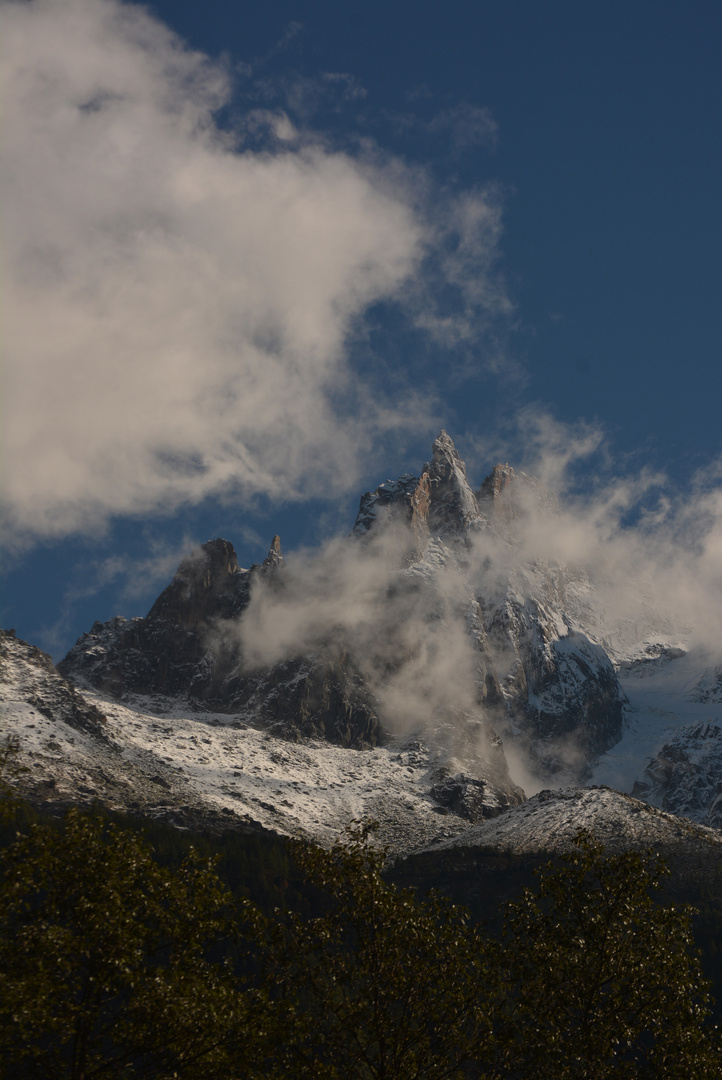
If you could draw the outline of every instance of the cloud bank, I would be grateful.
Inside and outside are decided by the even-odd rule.
[[[223,631],[236,636],[250,669],[297,657],[338,653],[348,657],[377,697],[386,725],[394,731],[436,729],[442,721],[451,740],[467,738],[470,718],[485,714],[494,724],[498,702],[481,698],[490,661],[502,681],[517,659],[480,629],[489,612],[532,600],[561,640],[572,627],[604,646],[614,659],[643,654],[646,641],[697,649],[704,665],[722,660],[722,493],[719,468],[693,478],[685,490],[674,492],[664,476],[643,474],[620,477],[602,469],[605,450],[602,432],[590,427],[562,425],[543,413],[521,417],[516,438],[523,464],[545,480],[522,474],[494,505],[479,503],[489,523],[445,547],[432,537],[421,558],[408,527],[380,518],[366,537],[335,540],[316,551],[292,555],[278,580],[258,581],[241,620]],[[583,497],[575,493],[574,472],[592,454],[600,464],[596,484],[588,479]],[[515,778],[528,790],[535,790],[522,749],[513,750]],[[575,771],[580,765],[579,746],[570,738],[567,751],[561,741],[554,749]],[[484,475],[468,478],[476,490]]]
[[[682,485],[674,485],[664,473],[646,470],[617,472],[602,430],[591,425],[563,425],[541,411],[520,414],[517,438],[528,467],[560,501],[555,514],[540,513],[531,508],[523,533],[519,535],[514,557],[528,563],[562,563],[585,574],[593,587],[590,597],[597,609],[578,610],[594,637],[608,645],[626,648],[647,638],[677,640],[722,659],[722,462],[716,461],[693,475]],[[581,490],[575,473],[583,463],[587,463]]]
[[[423,411],[410,394],[400,403],[379,398],[349,361],[349,340],[368,306],[382,300],[403,302],[412,320],[423,314],[432,332],[454,336],[448,319],[419,302],[425,282],[445,277],[461,298],[461,335],[467,337],[473,309],[504,313],[508,300],[493,280],[500,202],[493,190],[466,193],[433,214],[410,173],[378,153],[352,156],[298,132],[280,112],[264,120],[270,132],[265,149],[243,149],[241,123],[236,137],[221,129],[214,118],[231,96],[231,79],[224,66],[190,49],[143,8],[113,0],[11,0],[2,4],[2,120],[4,147],[3,290],[3,491],[6,537],[55,536],[102,528],[113,515],[158,513],[223,492],[241,497],[304,498],[354,484],[359,457],[378,433],[417,424]]]

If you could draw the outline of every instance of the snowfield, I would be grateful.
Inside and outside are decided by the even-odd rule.
[[[435,849],[491,847],[507,849],[516,854],[539,854],[549,851],[564,852],[572,849],[579,829],[585,829],[610,852],[632,849],[658,853],[679,869],[681,863],[694,861],[704,865],[716,864],[722,854],[722,833],[659,810],[626,794],[607,788],[576,788],[545,790],[496,819],[473,826],[463,835],[434,845]]]
[[[262,827],[284,835],[308,838],[328,846],[353,820],[375,818],[380,824],[378,839],[398,855],[432,847],[492,845],[527,851],[568,848],[578,827],[586,827],[610,846],[657,847],[672,855],[677,843],[722,844],[722,834],[652,808],[625,794],[603,788],[570,788],[539,793],[520,806],[475,826],[438,804],[430,792],[436,780],[464,767],[449,751],[411,734],[369,750],[346,749],[318,739],[292,743],[253,727],[243,717],[195,711],[182,701],[136,697],[121,704],[87,688],[80,692],[70,687],[38,650],[4,633],[0,685],[3,702],[3,735],[19,740],[21,773],[16,782],[23,794],[54,805],[99,803],[117,811],[134,812],[183,827]],[[685,722],[720,714],[719,703],[693,701],[700,679],[698,667],[683,657],[634,669],[624,677],[633,710],[622,742],[602,757],[593,779],[599,784],[606,773],[623,778],[628,788],[649,754]]]
[[[593,772],[591,782],[631,792],[649,762],[682,728],[701,723],[722,725],[722,702],[705,691],[711,680],[709,658],[692,650],[686,654],[681,642],[657,644],[645,643],[618,669],[618,678],[629,703],[625,711],[625,722],[622,739],[601,757]]]
[[[238,716],[191,711],[184,702],[135,698],[123,705],[85,688],[77,698],[95,708],[103,719],[82,721],[69,715],[60,698],[67,684],[59,675],[40,666],[26,643],[6,638],[0,679],[3,701],[3,734],[20,742],[19,764],[29,770],[17,779],[23,793],[54,803],[104,804],[112,809],[135,812],[184,826],[232,827],[254,823],[284,835],[306,837],[330,845],[354,819],[376,818],[380,823],[379,840],[399,853],[451,837],[469,827],[466,821],[446,812],[428,794],[441,769],[455,767],[449,752],[430,748],[410,735],[379,748],[362,751],[337,747],[320,740],[294,744],[249,726]]]

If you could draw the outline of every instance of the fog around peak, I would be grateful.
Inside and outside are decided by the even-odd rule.
[[[539,472],[556,490],[521,469],[496,501],[479,500],[479,517],[457,538],[431,536],[422,554],[416,549],[417,538],[388,505],[365,535],[336,538],[321,548],[291,555],[278,581],[258,582],[236,632],[249,668],[335,649],[371,685],[390,730],[401,731],[436,726],[444,716],[461,733],[468,718],[483,715],[492,723],[501,716],[492,698],[483,701],[484,672],[490,667],[503,682],[518,661],[500,643],[487,639],[483,625],[488,605],[529,604],[561,642],[574,631],[600,644],[614,659],[649,642],[663,642],[722,658],[722,592],[720,578],[722,500],[712,474],[696,478],[687,491],[673,495],[660,477],[604,478],[585,496],[571,491],[570,468],[579,459],[567,451],[562,461],[552,459],[557,450],[553,442],[539,459]],[[522,745],[510,750],[514,777],[532,791],[538,784]],[[559,739],[554,751],[573,771],[583,762],[577,739]],[[591,439],[582,448],[599,446]]]

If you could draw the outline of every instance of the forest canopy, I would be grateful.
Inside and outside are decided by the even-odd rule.
[[[108,821],[100,815],[72,809],[61,824],[42,821],[15,835],[0,856],[0,1071],[2,1080],[124,1078],[201,1080],[258,1077],[361,1080],[461,1077],[501,1079],[711,1078],[722,1074],[718,1032],[709,1022],[710,996],[692,940],[688,910],[660,901],[656,892],[665,869],[658,860],[632,853],[610,855],[582,831],[573,852],[540,872],[536,883],[505,909],[502,934],[493,934],[471,920],[465,910],[438,895],[394,887],[383,875],[387,852],[375,845],[372,824],[358,824],[329,851],[294,842],[290,852],[305,882],[294,903],[262,908],[223,881],[216,866],[192,849],[175,867],[163,864],[141,833]],[[13,807],[5,794],[2,805],[7,818]]]

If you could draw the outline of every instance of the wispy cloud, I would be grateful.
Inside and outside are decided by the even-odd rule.
[[[540,478],[545,487],[559,498],[554,515],[530,507],[516,539],[513,558],[530,564],[563,563],[587,575],[594,591],[586,612],[587,629],[600,640],[630,645],[648,636],[684,638],[688,644],[720,655],[722,649],[722,464],[717,460],[679,486],[662,472],[621,466],[602,428],[587,423],[563,424],[540,408],[529,408],[518,413],[515,423],[497,441],[497,454]],[[510,557],[506,550],[498,555],[505,570]],[[489,455],[494,442],[490,438],[483,450]]]
[[[142,558],[133,558],[124,554],[115,554],[85,561],[82,566],[82,580],[79,576],[77,582],[69,584],[63,595],[64,602],[69,606],[98,594],[102,589],[111,584],[115,586],[120,599],[135,599],[146,596],[152,590],[160,591],[173,576],[180,562],[198,548],[197,544],[186,536],[180,542],[171,545],[158,541],[149,540],[148,553]]]
[[[319,550],[294,554],[279,580],[255,582],[250,605],[239,623],[225,626],[219,632],[238,637],[249,670],[297,657],[316,657],[351,664],[374,694],[388,729],[396,731],[422,730],[443,723],[449,736],[448,750],[473,754],[485,751],[488,732],[478,726],[477,685],[478,655],[466,630],[468,601],[462,576],[453,557],[425,565],[422,580],[416,570],[404,570],[405,549],[403,533],[382,530],[363,541],[334,539]]]
[[[681,643],[717,662],[722,654],[722,491],[719,465],[692,479],[685,489],[674,491],[664,475],[643,473],[616,474],[602,430],[560,423],[546,413],[521,414],[516,433],[518,456],[511,463],[526,465],[545,480],[518,480],[510,513],[492,521],[492,528],[472,532],[460,548],[447,550],[433,540],[420,562],[412,553],[414,541],[401,527],[381,525],[365,539],[335,540],[318,550],[292,555],[279,581],[258,581],[242,619],[224,631],[237,636],[249,666],[272,664],[294,657],[340,654],[352,664],[375,694],[386,725],[393,731],[445,727],[445,737],[463,739],[471,718],[486,717],[492,724],[501,718],[496,703],[488,707],[477,698],[490,666],[501,680],[514,669],[516,654],[481,629],[489,613],[508,605],[539,605],[540,616],[564,638],[570,625],[621,658],[646,642]],[[514,777],[534,791],[533,768],[521,743],[511,749]],[[586,763],[572,734],[554,745],[573,771]],[[580,494],[574,472],[596,466]],[[479,476],[467,471],[470,483],[477,488],[494,461],[492,456]]]
[[[504,311],[505,297],[491,281],[500,207],[489,193],[468,193],[437,208],[417,175],[380,153],[342,153],[306,132],[300,138],[294,121],[282,109],[255,109],[247,124],[265,125],[273,138],[255,152],[215,125],[215,112],[231,99],[231,77],[225,66],[189,49],[143,8],[113,0],[33,0],[2,4],[4,182],[3,269],[4,306],[3,477],[6,540],[102,529],[113,515],[165,512],[219,493],[289,499],[336,492],[355,483],[359,457],[379,433],[417,425],[424,409],[408,395],[384,402],[349,360],[348,335],[370,305],[382,300],[402,303],[436,335],[468,336],[475,312]],[[443,277],[461,299],[461,311],[426,314],[417,300]],[[325,81],[337,93],[359,97],[359,87],[344,74]]]
[[[427,123],[428,132],[447,136],[454,151],[460,152],[479,147],[494,149],[498,134],[498,126],[490,109],[464,102],[458,104],[451,108],[439,111]]]
[[[325,72],[322,78],[324,82],[334,87],[336,87],[345,101],[363,100],[367,96],[367,92],[365,88],[352,74],[341,72]]]
[[[418,111],[399,112],[389,115],[389,119],[396,129],[410,136],[434,136],[449,151],[456,155],[480,148],[495,150],[498,136],[498,126],[492,111],[487,107],[461,102],[447,108],[439,109],[430,116],[424,116]],[[411,104],[422,102],[428,104],[434,102],[434,95],[423,85],[407,95],[407,101]]]
[[[510,319],[514,312],[514,305],[509,296],[503,274],[498,265],[502,232],[503,190],[494,183],[449,198],[434,222],[435,242],[429,261],[429,273],[437,275],[437,289],[429,289],[425,280],[409,282],[408,292],[418,300],[416,311],[417,324],[449,349],[462,344],[478,344],[490,324],[501,318]]]

